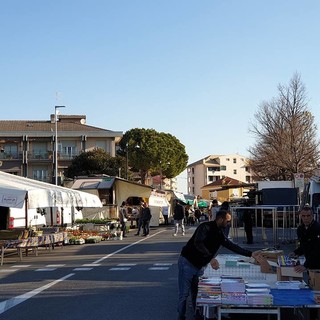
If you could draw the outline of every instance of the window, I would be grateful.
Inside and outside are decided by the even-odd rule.
[[[222,165],[221,167],[220,165],[220,171],[224,171],[227,170],[226,166]]]
[[[233,163],[237,163],[237,159],[235,158],[233,158]]]
[[[226,161],[230,161],[230,158],[226,158]]]
[[[45,157],[47,153],[47,146],[46,142],[36,142],[32,144],[33,150],[33,154],[32,156],[36,159],[40,159],[45,158]]]
[[[245,167],[245,171],[250,173],[251,172],[250,167]]]
[[[4,152],[7,158],[17,158],[18,156],[18,145],[14,144],[9,144],[7,142],[4,146]]]
[[[62,143],[60,144],[58,144],[58,151],[60,154],[60,158],[65,159],[71,159],[78,154],[77,150],[76,143],[75,141],[62,141]]]
[[[44,169],[35,169],[37,170],[33,170],[33,179],[36,180],[46,182],[48,182],[48,170]]]
[[[208,178],[209,182],[213,182],[214,181],[214,177],[212,176],[208,176]]]
[[[235,168],[233,171],[233,174],[237,174],[237,170]]]
[[[250,176],[246,176],[245,180],[246,180],[247,183],[250,183],[251,181],[251,177]]]
[[[192,174],[194,174],[194,167],[192,167]]]

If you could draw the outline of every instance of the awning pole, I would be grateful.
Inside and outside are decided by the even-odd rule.
[[[25,229],[28,229],[28,192],[26,192],[25,201]]]

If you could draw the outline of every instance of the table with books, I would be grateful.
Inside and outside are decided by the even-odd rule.
[[[266,314],[270,315],[274,314],[277,319],[281,320],[281,309],[294,309],[295,313],[299,311],[300,318],[305,319],[309,319],[309,309],[320,307],[317,303],[320,298],[319,292],[311,290],[303,280],[278,280],[276,273],[265,273],[261,272],[260,266],[256,264],[250,259],[234,255],[219,255],[217,258],[220,264],[219,270],[214,270],[210,267],[206,268],[204,275],[199,282],[198,288],[197,305],[203,308],[203,313],[206,318],[211,318],[213,313],[220,320],[223,314]]]

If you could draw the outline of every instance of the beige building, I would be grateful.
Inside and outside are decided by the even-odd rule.
[[[247,193],[254,184],[252,183],[246,183],[227,177],[223,178],[202,187],[201,190],[202,197],[205,199],[216,199],[221,202],[228,201],[235,201],[242,198],[247,195]]]
[[[238,154],[231,154],[227,155],[210,155],[206,157],[188,165],[187,168],[187,176],[188,194],[197,195],[202,196],[202,187],[224,178],[227,177],[238,180],[245,183],[252,183],[253,181],[251,171],[248,165],[248,159]]]
[[[99,147],[107,152],[114,157],[116,153],[116,145],[122,137],[123,133],[119,131],[112,131],[87,125],[85,115],[61,115],[57,116],[57,126],[56,128],[55,114],[52,114],[49,121],[35,120],[4,120],[0,121],[0,170],[22,176],[46,182],[54,182],[55,178],[55,169],[57,169],[59,183],[63,176],[63,172],[71,163],[74,157],[85,151],[89,151]],[[57,135],[57,167],[55,161],[55,139]]]

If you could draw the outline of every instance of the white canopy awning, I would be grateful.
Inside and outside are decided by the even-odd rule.
[[[28,208],[62,207],[66,208],[75,207],[102,207],[102,204],[98,196],[87,193],[42,182],[2,172],[0,172],[0,206],[22,208],[26,198],[28,202]]]

